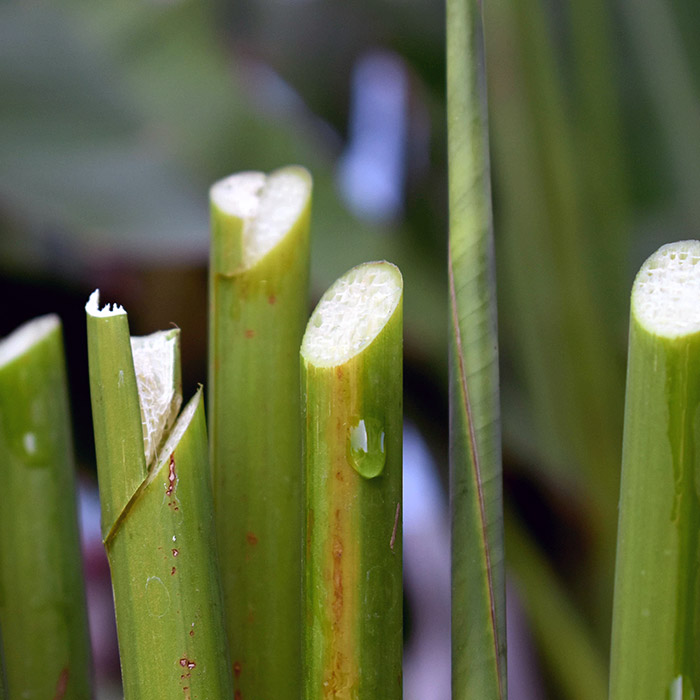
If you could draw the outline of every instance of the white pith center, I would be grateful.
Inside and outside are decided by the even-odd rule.
[[[400,299],[402,290],[401,281],[397,271],[388,265],[368,263],[353,269],[335,283],[322,298],[309,321],[302,344],[302,354],[315,365],[334,366],[345,362],[373,341],[385,325],[395,310]]]
[[[212,186],[210,193],[213,204],[224,213],[243,220],[243,267],[249,268],[266,255],[287,233],[299,217],[307,203],[310,193],[310,181],[296,169],[290,168],[277,171],[268,176],[259,172],[245,172],[236,174],[219,181]]]
[[[58,317],[54,315],[46,315],[28,322],[18,328],[5,338],[0,341],[0,367],[8,364],[29,350],[32,346],[40,341],[55,329],[60,323]]]
[[[177,335],[171,331],[161,331],[148,336],[131,338],[131,344],[140,403],[146,463],[149,468],[155,461],[159,446],[175,421],[182,401],[181,391],[176,381]]]
[[[675,337],[700,331],[700,248],[700,241],[683,241],[663,246],[644,263],[635,280],[632,297],[633,310],[639,322],[649,331],[657,335],[667,337]]]

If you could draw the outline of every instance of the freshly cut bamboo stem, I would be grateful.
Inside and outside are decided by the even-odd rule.
[[[452,694],[454,700],[503,700],[507,697],[505,603],[505,583],[496,306],[484,58],[481,3],[476,0],[447,0],[447,70],[450,222],[448,259],[450,340],[449,349],[450,385],[450,490],[452,537]]]
[[[644,263],[635,280],[632,293],[619,526],[612,637],[610,700],[691,699],[700,689],[700,640],[698,587],[700,580],[700,503],[698,499],[700,467],[700,241],[684,241],[663,246]]]
[[[308,312],[309,230],[312,179],[304,169],[290,166],[267,175],[255,172],[239,173],[216,183],[211,190],[212,244],[210,276],[210,355],[209,360],[211,447],[215,511],[228,634],[231,647],[235,690],[243,697],[297,700],[301,679],[301,437],[298,353]]]
[[[125,700],[164,698],[231,698],[233,694],[216,556],[207,440],[201,389],[175,419],[180,404],[179,331],[170,330],[130,340],[127,317],[122,307],[99,309],[96,292],[87,304],[91,393],[103,517],[103,536],[112,574]]]
[[[0,343],[0,474],[2,478],[0,501],[0,623],[3,635],[7,698],[61,698],[86,700],[91,697],[91,662],[77,516],[75,472],[60,319],[54,316],[44,316],[24,325]]]
[[[378,698],[396,700],[402,698],[402,511],[402,278],[397,268],[387,262],[361,264],[339,279],[324,295],[308,323],[301,350],[303,403],[305,418],[304,479],[305,504],[304,609],[304,700],[332,698]]]

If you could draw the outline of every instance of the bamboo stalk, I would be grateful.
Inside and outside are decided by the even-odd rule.
[[[478,0],[449,0],[447,4],[447,67],[450,225],[449,244],[450,340],[450,487],[452,526],[452,691],[454,700],[487,700],[507,697],[505,621],[505,590],[499,397],[495,286],[482,19]]]
[[[700,506],[697,493],[700,458],[697,448],[700,395],[700,241],[685,241],[663,246],[644,263],[635,280],[632,293],[619,526],[612,637],[610,700],[665,698],[684,700],[695,697],[695,689],[700,689],[698,606]]]
[[[303,402],[305,418],[304,480],[305,510],[304,607],[305,612],[304,653],[305,668],[302,697],[311,700],[331,697],[401,699],[402,695],[402,537],[401,533],[402,395],[402,282],[399,270],[387,262],[359,265],[337,281],[321,299],[308,324],[301,349]]]
[[[103,537],[111,568],[125,699],[134,700],[159,697],[230,698],[233,694],[217,566],[207,440],[200,389],[173,424],[180,402],[179,333],[176,329],[129,340],[128,318],[122,307],[99,309],[96,292],[87,304],[91,393],[103,517]]]
[[[3,483],[0,510],[0,622],[3,634],[7,698],[91,698],[91,662],[77,516],[75,472],[60,319],[54,316],[44,316],[24,325],[0,343],[0,472]]]
[[[311,177],[302,167],[288,167],[267,175],[252,172],[236,174],[213,185],[211,192],[212,240],[210,279],[210,340],[209,357],[211,452],[217,537],[222,573],[228,637],[231,645],[235,690],[244,698],[297,699],[301,680],[301,429],[299,409],[299,348],[308,312],[309,234]]]

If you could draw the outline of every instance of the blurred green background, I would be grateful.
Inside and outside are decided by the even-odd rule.
[[[9,0],[0,5],[0,336],[39,313],[58,311],[65,325],[78,457],[86,475],[93,470],[83,306],[91,289],[101,287],[103,300],[124,303],[136,335],[175,323],[182,328],[185,391],[206,380],[206,273],[208,238],[207,190],[211,182],[234,171],[303,163],[315,176],[312,275],[314,299],[350,265],[383,257],[401,266],[406,284],[406,414],[422,432],[446,484],[447,447],[445,250],[447,220],[443,5],[429,0],[195,0],[21,2]],[[490,0],[484,2],[499,303],[507,547],[510,578],[535,651],[539,698],[603,698],[606,681],[617,508],[629,288],[637,267],[662,242],[700,236],[700,17],[695,0]],[[519,697],[518,677],[511,679],[511,697]]]

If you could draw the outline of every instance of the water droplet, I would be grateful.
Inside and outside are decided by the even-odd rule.
[[[358,421],[351,429],[348,444],[350,462],[354,469],[362,476],[369,479],[379,476],[382,472],[386,463],[385,436],[383,424],[374,418],[365,418]]]
[[[688,676],[679,675],[672,680],[669,689],[669,700],[695,700],[695,692],[691,681]]]
[[[26,451],[30,455],[34,455],[37,450],[37,439],[35,434],[30,432],[26,432],[23,437],[23,445]]]

